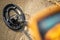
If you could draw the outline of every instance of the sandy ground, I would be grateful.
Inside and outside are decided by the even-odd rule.
[[[42,9],[51,5],[51,3],[50,3],[46,0],[0,0],[0,40],[20,40],[21,34],[22,36],[21,32],[16,32],[9,29],[5,24],[3,20],[3,15],[2,17],[3,11],[3,7],[4,9],[5,5],[13,3],[11,4],[15,4],[19,6],[20,8],[21,6],[21,10],[22,9],[24,13],[29,14],[31,16],[33,16],[34,12],[35,14],[36,12],[41,10]],[[26,17],[27,17],[27,16],[26,15]]]

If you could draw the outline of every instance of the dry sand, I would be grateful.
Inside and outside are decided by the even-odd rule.
[[[22,9],[24,13],[31,15],[29,16],[34,16],[32,15],[38,11],[40,11],[40,10],[45,8],[46,7],[50,6],[52,4],[50,3],[46,0],[0,0],[0,40],[20,40],[21,34],[22,36],[21,32],[16,32],[9,29],[5,24],[3,20],[3,15],[2,17],[3,12],[3,8],[8,4],[12,4],[10,3],[18,5],[20,8],[21,6],[21,10]],[[26,15],[26,17],[27,17],[27,16]]]

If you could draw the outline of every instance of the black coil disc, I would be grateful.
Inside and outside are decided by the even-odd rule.
[[[16,5],[13,4],[8,4],[8,5],[6,5],[3,10],[3,19],[4,19],[4,21],[6,24],[11,29],[13,29],[13,30],[19,30],[19,29],[22,29],[24,27],[24,23],[25,23],[25,16],[22,10],[21,10],[21,8]],[[12,12],[12,11],[14,11]],[[11,12],[12,12],[12,13]],[[14,12],[14,13],[13,13]]]

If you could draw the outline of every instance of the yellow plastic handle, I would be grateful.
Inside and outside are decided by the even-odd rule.
[[[37,22],[48,16],[49,16],[55,13],[55,12],[59,12],[60,10],[60,6],[56,5],[52,5],[36,13],[32,16],[31,17],[28,22],[28,29],[30,30],[30,34],[34,37],[33,40],[41,40],[41,38],[38,27]]]

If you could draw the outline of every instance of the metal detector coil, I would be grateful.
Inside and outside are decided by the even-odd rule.
[[[3,17],[5,24],[6,22],[7,27],[8,27],[13,30],[18,30],[23,28],[25,23],[25,16],[23,12],[20,7],[16,6],[18,5],[11,4],[9,4],[5,6],[3,10]],[[14,14],[9,12],[14,11],[16,13]],[[13,14],[13,15],[12,16],[12,14]]]

